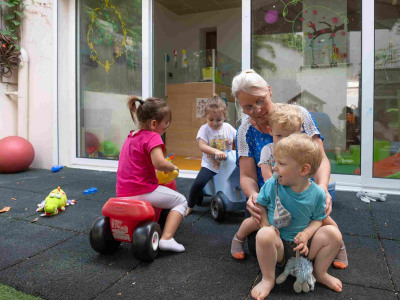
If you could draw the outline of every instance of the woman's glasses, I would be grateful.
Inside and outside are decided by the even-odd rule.
[[[264,104],[265,99],[260,99],[254,104],[256,105],[246,105],[243,107],[242,108],[244,113],[249,114],[253,114],[256,108],[261,109]]]

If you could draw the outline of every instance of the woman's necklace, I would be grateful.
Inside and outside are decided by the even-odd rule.
[[[255,122],[257,126],[257,129],[261,132],[265,134],[265,133],[269,133],[268,132],[267,128],[268,124],[263,124],[263,127],[261,126],[260,125],[257,121],[257,119],[255,119]]]
[[[266,123],[262,124],[262,126],[260,126],[260,125],[257,121],[257,119],[254,119],[255,122],[257,126],[256,130],[257,129],[261,132],[265,134],[266,133],[268,133],[268,128],[267,130],[268,122],[267,120]],[[271,101],[269,108],[268,112],[269,111],[272,110],[275,106],[277,104],[275,104],[272,102]]]

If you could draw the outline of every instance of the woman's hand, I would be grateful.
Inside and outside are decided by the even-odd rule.
[[[326,196],[326,206],[325,211],[324,211],[327,217],[331,214],[332,210],[332,198],[329,192],[326,187],[322,186],[325,192]]]
[[[246,206],[247,209],[251,215],[256,221],[257,223],[261,225],[262,218],[261,217],[262,210],[256,205],[257,201],[258,193],[254,193],[252,194],[251,194],[247,201]]]
[[[294,251],[300,251],[300,254],[305,254],[303,255],[307,256],[309,252],[308,245],[309,236],[308,235],[306,232],[302,231],[297,234],[294,239],[294,243],[298,244],[297,245],[293,250]]]
[[[216,149],[215,153],[214,153],[216,157],[220,160],[225,160],[227,156],[226,155],[225,153],[220,150]]]

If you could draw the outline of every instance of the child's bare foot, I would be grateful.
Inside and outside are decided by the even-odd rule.
[[[188,216],[193,210],[193,208],[188,207],[186,211],[185,216]]]
[[[338,279],[332,276],[327,273],[324,274],[320,276],[316,276],[315,274],[316,281],[321,283],[337,292],[342,292],[342,282]]]
[[[257,300],[261,300],[265,299],[273,288],[275,284],[275,281],[273,280],[270,281],[263,278],[256,286],[252,289],[251,294],[252,297]]]

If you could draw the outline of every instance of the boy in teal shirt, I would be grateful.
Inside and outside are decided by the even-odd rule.
[[[342,237],[338,228],[332,225],[321,226],[326,216],[324,212],[325,206],[325,192],[310,179],[318,169],[322,159],[318,146],[307,134],[293,134],[274,145],[275,166],[273,168],[277,179],[271,178],[266,182],[260,191],[257,201],[262,210],[262,227],[257,234],[256,243],[257,258],[262,272],[263,278],[253,289],[251,293],[254,299],[263,299],[268,296],[275,284],[275,265],[283,264],[298,251],[310,260],[314,260],[314,269],[313,273],[317,281],[338,292],[342,292],[342,284],[340,280],[328,274],[327,270],[334,259],[340,247]]]

